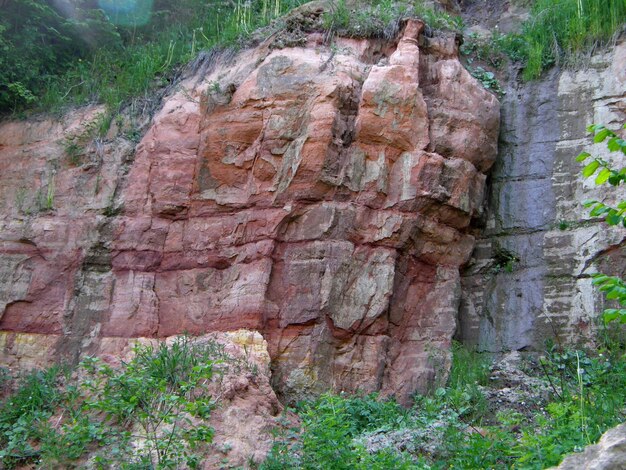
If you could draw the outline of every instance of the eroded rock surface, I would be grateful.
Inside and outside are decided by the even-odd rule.
[[[614,188],[606,186],[596,187],[591,179],[585,182],[581,175],[582,166],[574,157],[584,150],[607,159],[620,169],[624,165],[617,154],[608,152],[605,143],[592,145],[585,128],[591,123],[601,123],[612,129],[620,129],[626,120],[626,43],[622,42],[610,51],[594,56],[587,68],[576,71],[550,71],[545,78],[526,84],[510,82],[502,108],[502,127],[499,156],[492,173],[488,209],[470,265],[463,275],[463,297],[460,312],[461,336],[464,342],[485,351],[542,350],[548,338],[564,343],[589,343],[593,341],[597,316],[604,308],[603,298],[591,283],[591,274],[597,271],[624,277],[626,264],[626,229],[607,226],[591,216],[581,203],[588,199],[603,200],[610,205],[624,196]]]
[[[421,21],[407,21],[396,40],[338,40],[331,50],[316,33],[308,36],[306,47],[273,49],[268,42],[229,61],[209,62],[167,99],[136,149],[124,135],[98,143],[86,153],[95,162],[67,163],[63,141],[86,117],[76,115],[65,123],[7,124],[0,127],[0,321],[5,361],[30,361],[40,337],[53,353],[51,357],[97,351],[104,340],[114,338],[171,336],[185,331],[194,334],[243,328],[259,331],[268,342],[275,388],[286,397],[319,393],[328,389],[378,391],[396,395],[403,400],[445,378],[461,292],[459,269],[469,258],[475,241],[467,232],[470,221],[479,214],[483,198],[486,172],[495,161],[500,105],[460,64],[454,36],[423,37]],[[32,209],[37,193],[43,202]]]

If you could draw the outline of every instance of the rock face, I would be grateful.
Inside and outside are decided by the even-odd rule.
[[[582,453],[569,455],[559,466],[553,468],[561,470],[577,470],[581,469],[590,470],[620,470],[626,467],[626,422],[606,432],[597,444],[586,447]]]
[[[469,258],[475,243],[467,228],[482,207],[486,172],[495,160],[499,120],[499,103],[460,65],[454,36],[423,37],[421,21],[410,20],[395,40],[338,40],[331,50],[316,33],[309,36],[306,47],[275,50],[269,41],[232,59],[209,60],[168,99],[135,149],[125,134],[90,145],[79,165],[66,160],[68,138],[80,134],[79,123],[89,122],[86,110],[62,123],[9,123],[0,127],[0,320],[4,362],[36,363],[44,350],[52,358],[96,351],[107,338],[163,337],[186,332],[197,334],[243,328],[259,331],[268,342],[274,385],[283,396],[301,398],[327,389],[381,391],[406,401],[415,390],[423,390],[445,378],[461,292],[459,269]]]
[[[591,283],[590,273],[602,272],[623,277],[626,273],[626,229],[607,226],[589,217],[589,211],[581,205],[585,199],[597,199],[610,203],[624,196],[612,188],[594,186],[593,181],[584,182],[580,173],[583,166],[574,160],[582,150],[613,160],[620,169],[625,164],[606,151],[606,144],[590,145],[585,127],[592,123],[599,123],[618,130],[626,120],[626,43],[622,42],[609,53],[594,56],[588,68],[578,71],[551,71],[544,79],[527,84],[509,83],[502,109],[502,128],[497,162],[492,172],[488,209],[473,258],[462,276],[463,294],[460,311],[461,339],[486,351],[543,349],[548,338],[567,343],[592,341],[597,314],[604,309],[603,300]]]

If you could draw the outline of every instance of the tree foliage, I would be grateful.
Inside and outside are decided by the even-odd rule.
[[[0,114],[18,112],[25,109],[50,110],[64,105],[104,102],[112,113],[128,98],[139,96],[167,83],[167,76],[178,66],[192,59],[200,50],[235,41],[300,3],[303,0],[137,0],[138,12],[134,15],[119,8],[123,3],[116,0],[0,0],[1,11],[0,20]]]
[[[101,10],[89,7],[77,8],[86,2],[79,1],[71,5],[70,16],[65,16],[47,0],[5,0],[0,18],[0,109],[14,109],[35,102],[45,89],[51,79],[65,70],[73,64],[90,56],[95,47],[119,48],[122,44],[119,32],[106,18]]]

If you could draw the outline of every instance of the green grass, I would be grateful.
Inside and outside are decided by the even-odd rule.
[[[471,385],[475,384],[484,386],[488,384],[490,372],[491,360],[483,354],[477,353],[467,348],[460,343],[454,342],[452,348],[453,356],[453,360],[448,382],[448,386],[452,388],[461,388],[467,385]]]
[[[622,0],[535,0],[531,10],[531,18],[523,24],[518,45],[519,51],[525,62],[523,78],[527,80],[538,78],[543,70],[555,64],[575,63],[581,56],[609,43],[624,26],[626,22],[626,2]]]
[[[199,51],[240,44],[251,33],[304,1],[300,0],[237,0],[231,3],[224,3],[213,0],[183,0],[169,3],[166,10],[156,12],[152,23],[141,28],[117,27],[100,18],[99,29],[107,31],[116,41],[88,52],[83,48],[67,49],[57,50],[58,37],[47,39],[47,45],[36,44],[35,28],[45,29],[45,23],[53,19],[63,28],[65,42],[73,42],[67,36],[75,34],[74,42],[79,44],[82,30],[46,6],[44,15],[40,14],[42,0],[26,0],[31,7],[28,28],[14,30],[0,21],[0,42],[7,46],[0,48],[0,65],[8,64],[15,72],[0,77],[0,112],[17,113],[27,110],[42,111],[62,111],[67,105],[81,105],[87,103],[105,103],[110,113],[114,113],[129,99],[139,97],[148,98],[152,91],[170,83],[176,70],[196,56]],[[42,59],[19,60],[16,45],[27,37],[29,50],[44,55]],[[50,68],[49,63],[54,61],[61,62],[65,67]],[[33,76],[26,74],[35,66],[41,71]],[[182,21],[173,23],[167,18],[182,17]]]
[[[42,105],[46,108],[53,108],[69,101],[78,104],[93,101],[105,103],[110,109],[115,110],[125,101],[132,97],[147,97],[151,90],[168,84],[172,78],[171,72],[192,59],[201,50],[210,49],[218,45],[228,45],[234,43],[256,28],[267,24],[274,16],[268,12],[264,16],[257,13],[268,2],[256,1],[244,4],[237,2],[240,9],[226,10],[221,14],[213,15],[203,12],[207,16],[200,21],[171,28],[148,42],[127,45],[121,52],[104,49],[98,50],[91,60],[80,62],[66,74],[53,81],[42,98]]]
[[[372,0],[368,2],[359,2],[351,8],[344,0],[338,0],[324,16],[324,28],[334,32],[341,36],[348,37],[366,38],[377,37],[393,38],[398,31],[399,21],[404,18],[413,17],[422,18],[431,28],[451,30],[461,32],[463,28],[462,17],[451,15],[444,11],[426,6],[420,1],[409,2],[405,1],[381,0]]]

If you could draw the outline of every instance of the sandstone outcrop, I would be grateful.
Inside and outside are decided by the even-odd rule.
[[[9,123],[0,126],[0,323],[3,362],[36,365],[43,358],[76,357],[83,352],[98,353],[103,342],[132,337],[165,337],[185,332],[195,334],[244,328],[260,332],[268,343],[274,386],[283,396],[300,398],[329,389],[381,391],[407,401],[413,392],[426,389],[445,378],[461,292],[459,269],[470,257],[475,242],[467,227],[481,210],[486,174],[495,160],[499,120],[499,103],[460,64],[454,35],[424,36],[422,22],[410,19],[395,40],[337,39],[331,50],[321,34],[309,34],[305,47],[274,49],[270,40],[231,59],[211,57],[166,100],[136,149],[122,123],[116,136],[90,144],[79,162],[68,161],[67,141],[97,116],[98,109],[83,110],[61,122]]]

